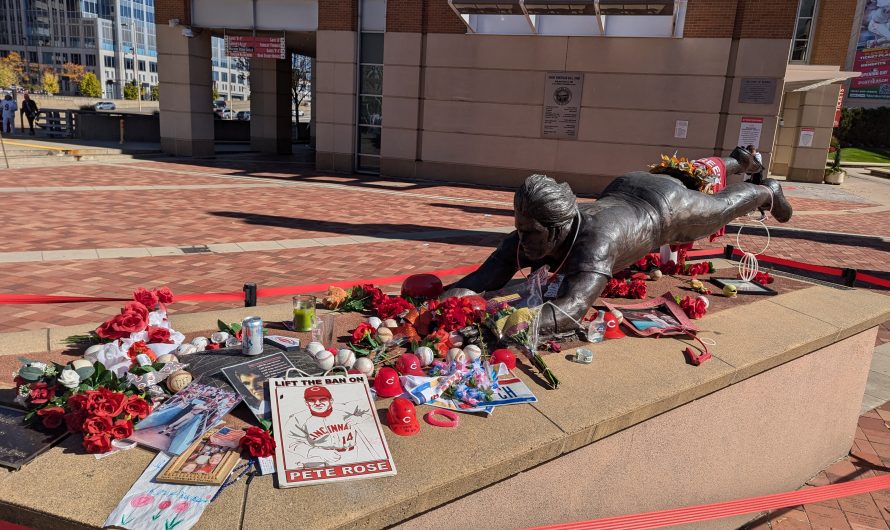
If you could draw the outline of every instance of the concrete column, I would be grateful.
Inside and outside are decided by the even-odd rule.
[[[422,33],[409,32],[387,32],[384,37],[383,114],[383,123],[381,154],[381,174],[414,179],[417,175],[417,161],[422,158],[418,150],[419,146],[420,122],[422,109],[421,74]]]
[[[309,142],[310,148],[315,149],[316,147],[316,115],[315,111],[316,99],[316,85],[315,81],[316,65],[316,59],[312,58],[310,63],[311,71],[310,96],[310,110],[309,133]]]
[[[211,47],[210,32],[206,30],[195,30],[195,36],[190,38],[182,36],[182,28],[158,24],[156,28],[157,36],[161,149],[167,153],[179,156],[212,156],[214,152],[214,121],[211,98]]]
[[[265,153],[288,154],[292,153],[291,82],[291,65],[289,60],[265,59],[252,59],[250,65],[251,95],[251,118],[250,125],[252,149]]]
[[[354,31],[320,30],[316,33],[317,53],[315,64],[316,69],[313,73],[313,84],[315,88],[312,110],[316,126],[316,169],[353,172],[356,133],[354,116],[355,100],[356,39],[358,34]]]
[[[827,155],[833,130],[833,121],[840,85],[835,84],[820,87],[804,92],[801,96],[798,127],[794,129],[792,138],[790,138],[793,151],[790,166],[786,175],[788,180],[821,183],[824,179]],[[814,130],[813,143],[808,147],[800,146],[800,135],[803,128],[810,128]]]

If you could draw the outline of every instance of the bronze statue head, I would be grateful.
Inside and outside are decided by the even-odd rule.
[[[553,179],[546,176],[537,174],[529,177],[514,195],[515,224],[520,240],[520,250],[528,259],[537,260],[550,256],[556,256],[571,231],[573,223],[577,216],[577,208],[576,197],[567,183],[558,183]]]

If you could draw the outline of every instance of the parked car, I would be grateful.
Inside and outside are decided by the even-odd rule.
[[[94,107],[95,110],[107,110],[111,111],[116,110],[116,106],[113,102],[107,101],[100,101],[95,104]]]
[[[224,109],[219,112],[219,114],[220,118],[226,120],[231,120],[235,119],[236,115],[236,114],[233,110],[229,109]]]
[[[222,109],[226,108],[227,104],[225,100],[217,100],[213,102],[213,105],[214,109]]]
[[[250,121],[251,117],[251,111],[239,111],[236,115],[236,119],[242,121]]]

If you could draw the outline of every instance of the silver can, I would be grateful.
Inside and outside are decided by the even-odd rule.
[[[242,354],[250,356],[255,356],[263,353],[263,322],[261,318],[256,316],[248,316],[242,322]]]

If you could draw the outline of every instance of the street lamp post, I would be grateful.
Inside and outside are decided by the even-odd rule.
[[[138,57],[137,44],[135,38],[135,25],[130,23],[120,23],[121,27],[129,27],[131,34],[131,41],[132,45],[131,50],[133,54],[133,66],[134,84],[137,88],[138,111],[142,112],[142,89],[138,74]]]

